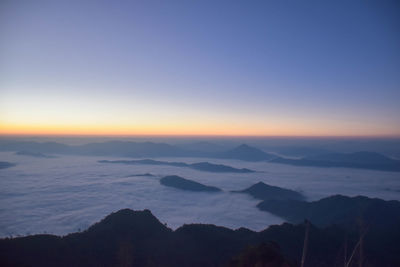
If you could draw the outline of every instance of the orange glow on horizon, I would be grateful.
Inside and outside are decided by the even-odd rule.
[[[248,125],[178,125],[169,124],[161,125],[137,125],[135,126],[119,125],[37,125],[0,124],[0,136],[13,135],[59,135],[82,136],[230,136],[279,137],[373,137],[400,137],[400,134],[371,133],[369,134],[361,133],[356,131],[344,133],[337,130],[335,131],[312,130],[299,127],[265,127],[252,127]]]

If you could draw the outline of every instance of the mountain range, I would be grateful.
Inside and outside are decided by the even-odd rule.
[[[328,167],[334,167],[355,168],[376,170],[387,171],[400,171],[400,160],[395,160],[375,152],[371,152],[361,151],[362,152],[348,153],[328,153],[305,157],[298,159],[289,159],[280,157],[272,160],[271,162],[277,163],[288,164],[298,166]]]
[[[192,163],[190,164],[182,162],[173,162],[159,161],[148,159],[144,159],[142,160],[118,160],[114,161],[106,160],[101,160],[97,162],[101,163],[120,164],[135,165],[139,164],[146,165],[156,165],[169,166],[178,167],[189,168],[197,170],[210,172],[227,173],[251,173],[255,171],[249,169],[243,168],[235,168],[230,166],[219,164],[214,164],[207,162]]]
[[[393,159],[378,153],[365,151],[350,153],[330,153],[315,154],[296,159],[283,157],[268,153],[257,148],[244,144],[238,146],[228,150],[222,151],[220,147],[214,151],[209,148],[211,144],[207,142],[207,149],[201,150],[188,150],[176,145],[172,145],[163,143],[143,142],[113,141],[72,146],[53,142],[47,142],[43,143],[26,141],[8,141],[2,140],[0,143],[0,151],[24,151],[24,154],[38,155],[43,154],[63,154],[124,157],[142,158],[147,157],[190,157],[205,158],[232,159],[246,161],[256,161],[267,162],[300,166],[325,167],[335,167],[356,168],[386,171],[400,171],[400,160]],[[202,145],[201,143],[191,147],[194,148]]]
[[[104,219],[82,232],[70,234],[62,237],[51,235],[37,235],[22,237],[0,239],[0,266],[195,266],[261,266],[280,267],[299,266],[302,253],[306,224],[294,225],[287,223],[270,227],[260,232],[256,232],[243,228],[235,230],[213,225],[197,224],[184,225],[174,231],[158,220],[149,210],[135,211],[124,209],[109,215]],[[308,227],[309,236],[307,248],[306,266],[343,266],[344,246],[348,247],[349,254],[358,241],[358,234],[354,232],[349,232],[338,226],[332,226],[321,228],[312,225]],[[387,241],[381,240],[379,236],[375,236],[363,245],[364,256],[363,261],[367,266],[398,266],[400,259],[399,247],[395,245],[388,250]],[[353,261],[357,262],[357,254]]]

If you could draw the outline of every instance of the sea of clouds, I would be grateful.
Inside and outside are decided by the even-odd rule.
[[[261,230],[273,224],[280,224],[285,220],[266,212],[260,211],[255,207],[259,201],[247,195],[230,193],[231,190],[242,190],[260,181],[268,184],[300,191],[306,195],[309,200],[315,200],[335,194],[341,194],[351,196],[362,195],[390,200],[400,200],[400,173],[356,169],[300,167],[262,162],[247,162],[234,160],[165,158],[157,160],[186,162],[188,163],[204,161],[223,164],[239,168],[249,168],[258,172],[245,174],[205,172],[184,168],[165,166],[109,164],[101,164],[96,161],[105,159],[112,160],[123,158],[70,156],[58,156],[54,158],[39,158],[17,155],[11,152],[0,152],[0,160],[16,163],[15,167],[0,170],[0,237],[42,233],[51,233],[61,235],[86,229],[92,224],[100,220],[110,213],[126,207],[135,210],[149,209],[163,223],[174,229],[184,224],[195,223],[206,223],[235,228],[244,227],[254,230]],[[159,183],[159,179],[166,175],[178,175],[204,184],[219,187],[225,191],[217,193],[190,192],[164,186]],[[155,176],[130,176],[149,172]]]

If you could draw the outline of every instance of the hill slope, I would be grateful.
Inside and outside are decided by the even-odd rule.
[[[237,266],[238,262],[250,262],[259,261],[262,266],[279,267],[286,266],[296,266],[301,256],[305,228],[303,224],[295,226],[290,224],[283,224],[279,226],[273,226],[261,232],[254,232],[243,228],[236,230],[210,225],[195,224],[191,225],[185,225],[173,231],[161,223],[148,210],[142,211],[134,211],[126,209],[111,214],[85,231],[61,237],[50,235],[38,235],[9,239],[0,239],[0,266],[7,266],[228,266]],[[345,232],[336,227],[321,229],[311,226],[307,258],[306,262],[308,266],[335,266],[341,263],[343,254],[341,254]],[[391,257],[387,257],[388,248],[379,239],[380,249],[376,250],[367,243],[365,245],[365,263],[374,266],[396,266],[400,261],[400,254],[396,254],[396,247],[389,251]],[[357,236],[348,235],[348,244],[351,248],[357,240]]]

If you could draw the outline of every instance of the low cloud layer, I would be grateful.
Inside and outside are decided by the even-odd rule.
[[[255,230],[261,230],[272,224],[282,223],[282,219],[266,212],[259,211],[255,206],[259,201],[245,194],[232,194],[229,190],[240,190],[260,181],[269,184],[301,191],[312,201],[332,194],[359,195],[400,200],[400,181],[396,173],[363,170],[298,167],[261,162],[253,163],[231,160],[223,160],[207,159],[211,163],[224,164],[238,168],[249,168],[259,172],[242,174],[230,173],[207,173],[195,170],[168,166],[128,165],[100,164],[98,160],[111,158],[64,156],[52,159],[23,157],[11,153],[1,152],[0,160],[17,163],[16,167],[0,170],[0,236],[21,235],[36,233],[45,233],[64,234],[85,229],[108,214],[122,208],[141,209],[149,209],[164,223],[174,229],[186,223],[210,223],[234,228],[245,227]],[[178,175],[205,184],[218,187],[225,191],[219,193],[189,192],[163,186],[158,180],[165,175]],[[171,159],[192,163],[197,159]],[[132,176],[149,172],[155,176]]]

